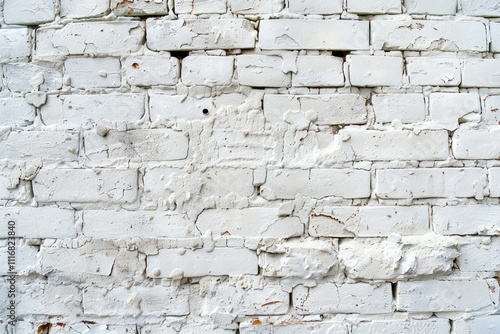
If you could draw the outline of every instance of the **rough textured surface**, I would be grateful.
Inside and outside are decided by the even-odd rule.
[[[0,333],[25,334],[500,334],[500,5],[499,0],[0,0],[0,301]],[[15,240],[15,298],[11,293],[12,236]],[[15,305],[14,323],[8,305]]]

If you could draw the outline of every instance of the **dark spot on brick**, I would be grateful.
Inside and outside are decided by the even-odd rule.
[[[262,322],[258,319],[252,321],[252,325],[257,326],[262,325]]]
[[[139,68],[139,64],[138,63],[134,63],[133,62],[132,67],[135,69]]]
[[[49,333],[52,326],[52,324],[48,323],[44,323],[46,324],[39,325],[37,330],[37,334],[47,334]]]
[[[205,109],[202,110],[203,114],[208,115],[209,114],[209,110],[205,108]]]

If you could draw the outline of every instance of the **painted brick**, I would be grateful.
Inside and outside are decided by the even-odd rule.
[[[11,207],[9,208],[0,208],[0,235],[4,236],[7,235],[7,221],[16,221],[16,236],[24,238],[71,238],[76,236],[76,229],[74,215],[74,211],[55,208],[45,207],[34,208],[28,207]]]
[[[492,52],[496,52],[496,53],[500,52],[500,23],[498,23],[490,22],[490,32],[491,38],[490,51]]]
[[[485,279],[476,281],[435,281],[431,280],[427,281],[399,282],[397,288],[396,308],[400,311],[406,311],[411,313],[418,312],[429,312],[472,311],[494,309],[498,303],[498,293],[499,289],[498,282],[493,279]]]
[[[324,125],[343,124],[362,124],[366,123],[367,117],[367,111],[364,98],[355,94],[335,94],[313,95],[278,95],[266,94],[264,97],[264,113],[267,121],[274,122],[284,122],[284,113],[287,111],[300,111],[303,113],[312,112],[316,118],[315,123]]]
[[[463,14],[471,16],[500,17],[500,9],[498,6],[498,2],[494,0],[482,0],[478,1],[472,0],[458,0],[459,7]]]
[[[440,58],[421,57],[417,58],[407,58],[407,71],[411,85],[446,86],[458,86],[461,81],[460,63],[459,59],[449,58]]]
[[[257,256],[255,252],[242,248],[216,248],[208,252],[203,249],[194,250],[174,249],[161,249],[157,255],[152,255],[147,257],[147,276],[152,278],[159,277],[171,278],[179,275],[185,277],[195,277],[211,275],[217,276],[224,275],[235,276],[249,274],[254,275],[258,273]]]
[[[370,322],[361,322],[358,324],[353,326],[352,330],[352,334],[369,334],[382,332],[386,334],[394,334],[441,333],[449,333],[450,329],[450,322],[446,319],[427,319],[417,320],[411,319],[406,321],[377,320]]]
[[[459,269],[466,272],[495,271],[500,271],[500,238],[493,238],[490,240],[486,240],[482,237],[475,237],[468,239],[469,243],[460,247],[460,256],[457,258],[456,263]]]
[[[37,264],[37,259],[38,247],[32,246],[16,245],[15,256],[15,269],[17,273],[26,272],[33,271],[33,270]],[[0,275],[7,277],[11,271],[9,263],[13,260],[9,260],[9,247],[0,247]],[[5,301],[7,296],[3,297]]]
[[[342,13],[343,9],[343,0],[319,0],[315,1],[303,0],[288,0],[288,9],[291,13],[304,14],[322,14],[326,15],[331,14],[338,14]]]
[[[310,216],[309,227],[309,234],[314,237],[350,237],[354,236],[363,237],[372,237],[389,236],[390,234],[411,235],[425,234],[429,229],[429,214],[427,206],[393,206],[369,207],[328,207],[314,210]]]
[[[424,98],[422,94],[376,94],[378,95],[373,95],[371,99],[377,122],[384,123],[389,123],[397,119],[404,123],[420,122],[425,120],[426,112]]]
[[[283,1],[279,0],[228,0],[228,4],[232,12],[238,14],[272,14],[279,13],[283,8]]]
[[[403,21],[391,20],[377,20],[371,22],[371,44],[375,49],[390,50],[412,50],[416,51],[423,50],[456,51],[487,51],[486,27],[483,23],[471,21],[442,21],[420,20]]]
[[[497,75],[500,70],[500,59],[464,59],[463,62],[462,87],[500,87],[500,76]]]
[[[65,75],[71,79],[71,86],[75,88],[85,88],[112,87],[120,87],[121,83],[121,64],[118,58],[70,58],[64,62],[65,71]]]
[[[485,106],[483,110],[483,121],[487,123],[488,124],[493,124],[497,125],[500,124],[500,96],[487,96],[485,99]]]
[[[76,161],[78,157],[79,145],[79,133],[62,131],[23,131],[19,132],[11,132],[5,137],[0,140],[0,159],[23,160],[31,160],[40,159],[44,161]]]
[[[458,319],[453,322],[453,327],[452,334],[466,333],[475,334],[494,334],[500,330],[500,315],[490,315],[488,316],[480,316],[470,319]]]
[[[176,85],[180,76],[180,68],[178,59],[164,55],[155,55],[153,56],[136,56],[126,59],[125,64],[126,76],[127,82],[131,85],[143,86],[164,85]]]
[[[267,199],[293,199],[299,194],[316,198],[322,198],[332,196],[348,198],[362,198],[369,197],[370,189],[370,177],[369,172],[360,170],[330,169],[294,170],[280,170],[268,170],[266,183],[261,187],[261,196]]]
[[[51,248],[42,248],[39,255],[39,261],[41,265],[41,273],[45,275],[46,274],[53,271],[57,271],[67,273],[85,273],[97,275],[110,276],[115,259],[111,256],[104,253],[86,254],[79,249]]]
[[[478,94],[470,93],[431,93],[429,96],[429,108],[431,120],[441,123],[445,128],[454,129],[458,127],[461,120],[480,120],[481,104]]]
[[[90,54],[121,55],[138,50],[141,44],[145,34],[144,27],[142,23],[138,21],[116,21],[112,22],[72,22],[60,28],[41,28],[37,30],[36,39],[36,52],[35,57],[38,59],[53,59],[53,57],[61,57],[69,55],[85,55]],[[78,35],[78,39],[73,37]]]
[[[59,124],[64,124],[68,126],[77,126],[89,123],[95,123],[107,120],[115,122],[126,121],[137,121],[141,119],[145,111],[145,94],[132,94],[110,93],[112,94],[68,95],[49,95],[46,104],[41,107],[41,113],[43,121],[46,125]]]
[[[166,0],[145,1],[141,0],[136,1],[110,0],[110,6],[112,10],[116,15],[121,16],[131,16],[154,15],[163,15],[168,14],[168,1]]]
[[[397,0],[379,0],[367,2],[363,0],[347,0],[347,11],[350,12],[360,14],[386,14],[401,13],[401,1]]]
[[[186,86],[199,85],[211,86],[224,85],[228,85],[231,83],[233,72],[234,61],[233,57],[198,56],[190,56],[183,59],[182,64],[182,81]]]
[[[404,0],[404,4],[408,13],[413,14],[419,14],[442,15],[454,15],[457,10],[457,0],[444,0],[437,2],[430,0]]]
[[[500,168],[490,168],[489,170],[490,190],[490,196],[493,197],[500,197]]]
[[[341,322],[329,321],[324,321],[322,322],[312,322],[292,324],[285,324],[261,325],[257,326],[250,324],[246,326],[243,323],[240,327],[241,334],[266,334],[270,333],[277,334],[289,334],[312,333],[325,334],[329,333],[344,334],[349,334],[347,325]]]
[[[369,87],[378,86],[402,86],[403,70],[403,59],[399,57],[367,56],[356,55],[354,56],[348,56],[347,60],[350,66],[349,77],[350,75],[350,81],[353,86]]]
[[[242,19],[199,19],[201,20],[185,19],[173,20],[167,19],[147,19],[146,27],[147,33],[147,46],[151,49],[157,51],[161,51],[213,49],[240,49],[253,48],[255,45],[256,32],[250,21]]]
[[[29,92],[34,90],[47,91],[56,90],[62,88],[62,74],[60,71],[50,68],[33,64],[20,63],[14,64],[4,65],[4,68],[7,86],[12,92]]]
[[[461,128],[456,130],[453,135],[452,142],[452,147],[453,153],[456,159],[496,159],[500,158],[500,149],[496,144],[500,138],[500,126],[495,126],[488,129],[470,129],[472,130]]]
[[[15,0],[3,0],[3,13],[5,24],[35,25],[52,21],[55,19],[55,15],[56,9],[54,0],[27,0],[20,3]]]
[[[82,2],[78,0],[61,0],[61,5],[60,11],[61,17],[74,18],[81,18],[98,17],[106,15],[110,9],[109,4],[109,0],[95,0]]]
[[[258,87],[285,87],[290,85],[291,81],[291,73],[284,73],[283,66],[284,62],[282,58],[278,56],[256,55],[242,55],[236,57],[236,67],[239,84],[244,85]]]
[[[16,126],[20,127],[27,126],[33,124],[35,117],[35,108],[31,105],[28,104],[24,98],[16,97],[11,98],[0,98],[0,126]]]
[[[305,228],[298,217],[278,217],[278,210],[275,208],[262,208],[231,209],[212,209],[203,211],[197,218],[196,225],[202,234],[211,231],[214,237],[234,236],[249,237],[259,236],[279,238],[288,238],[302,235]]]
[[[33,191],[36,200],[40,202],[51,202],[62,201],[80,203],[93,203],[98,202],[121,203],[126,203],[135,201],[137,196],[137,171],[133,170],[119,170],[103,169],[99,170],[83,169],[42,169],[35,178],[33,182]]]
[[[500,235],[500,220],[497,218],[500,214],[500,208],[493,205],[461,205],[459,206],[446,206],[442,207],[438,206],[433,206],[433,214],[434,230],[438,233],[446,235],[474,235],[478,234],[483,235]]]
[[[219,14],[226,13],[227,10],[226,5],[226,0],[209,0],[211,1],[203,0],[174,0],[174,10],[176,14]]]
[[[483,189],[485,186],[484,171],[480,168],[427,168],[423,169],[409,169],[377,170],[376,191],[378,197],[383,198],[391,198],[395,199],[402,198],[431,198],[435,197],[439,198],[454,197],[481,197]]]
[[[111,290],[92,286],[85,289],[83,295],[83,307],[85,315],[110,316],[137,316],[142,315],[161,316],[170,315],[179,316],[189,314],[189,304],[188,299],[189,291],[189,287],[167,287],[160,285],[154,286],[135,286],[128,289],[125,287],[116,287]]]
[[[135,238],[139,237],[144,238],[186,238],[189,234],[190,224],[186,215],[177,213],[156,211],[124,211],[102,210],[85,210],[83,217],[83,226],[82,230],[84,235],[89,237],[96,238],[113,239],[123,237]]]
[[[78,287],[67,285],[58,285],[39,283],[34,282],[28,285],[18,285],[18,292],[16,295],[18,299],[17,315],[63,315],[67,316],[76,314],[81,312],[81,296]]]
[[[316,20],[297,20],[282,19],[278,20],[263,20],[260,22],[259,37],[259,46],[263,49],[307,50],[365,50],[369,49],[369,29],[368,22],[364,21]],[[311,35],[309,32],[313,30],[318,33]]]
[[[163,161],[182,160],[186,158],[188,154],[188,146],[189,140],[187,136],[181,132],[168,129],[151,129],[147,130],[109,131],[104,137],[100,135],[94,130],[84,132],[84,137],[85,155],[92,161],[100,162],[113,161]]]
[[[392,313],[392,298],[391,285],[386,283],[380,284],[379,286],[363,283],[336,285],[332,283],[324,283],[310,288],[300,285],[293,289],[292,298],[295,311],[300,314],[350,313],[375,314]]]
[[[7,61],[13,61],[25,59],[31,55],[31,29],[22,28],[12,29],[2,28],[0,31],[0,62]]]
[[[297,73],[292,73],[292,82],[293,86],[320,87],[331,87],[344,86],[343,62],[342,58],[330,56],[298,56],[296,61],[297,69]]]

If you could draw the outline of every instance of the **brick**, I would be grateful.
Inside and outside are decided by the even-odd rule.
[[[176,20],[164,19],[156,19],[150,18],[146,20],[147,40],[147,46],[151,49],[157,51],[193,50],[212,49],[245,49],[254,47],[256,35],[255,29],[250,21],[243,19],[180,19]]]
[[[0,199],[22,201],[20,202],[25,202],[30,199],[31,193],[29,182],[20,179],[20,175],[9,175],[9,172],[6,173],[2,171],[0,174]]]
[[[267,199],[293,199],[299,194],[319,199],[325,197],[334,196],[348,198],[364,198],[369,197],[370,191],[370,177],[369,172],[360,170],[336,169],[288,170],[282,169],[268,171],[266,183],[261,187],[261,196]]]
[[[189,235],[190,223],[186,215],[177,213],[158,211],[125,211],[103,210],[85,210],[83,217],[83,226],[82,230],[84,235],[93,238],[113,239],[120,238],[187,238]]]
[[[38,247],[34,246],[28,246],[16,244],[15,249],[15,271],[19,273],[33,271],[33,270],[37,264],[37,259]],[[0,247],[0,275],[4,276],[8,276],[8,273],[11,272],[9,262],[9,247]]]
[[[350,237],[354,236],[363,237],[376,237],[389,236],[390,234],[411,235],[415,235],[424,234],[429,231],[429,214],[426,206],[385,206],[375,207],[366,206],[362,207],[328,207],[321,210],[315,209],[310,216],[309,225],[309,235],[316,237]]]
[[[239,14],[275,14],[280,12],[283,8],[283,1],[279,0],[228,0],[228,4],[232,13]]]
[[[79,145],[79,138],[78,133],[74,132],[58,131],[23,131],[19,132],[10,132],[7,137],[0,140],[0,159],[23,160],[31,160],[40,159],[44,161],[75,161],[78,159]]]
[[[352,239],[343,239],[339,245],[339,258],[344,266],[347,277],[351,279],[376,280],[393,280],[408,278],[426,277],[433,275],[443,275],[451,273],[455,258],[460,254],[453,248],[442,245],[443,241],[427,237],[417,236],[413,237],[403,237],[400,242],[394,242],[389,240],[368,238]],[[374,258],[373,254],[382,254]]]
[[[343,62],[342,58],[330,56],[298,56],[296,61],[297,69],[297,73],[292,73],[292,82],[293,86],[318,87],[333,87],[344,86]]]
[[[401,7],[401,1],[399,0],[372,1],[368,2],[363,0],[347,0],[347,11],[350,12],[360,14],[396,14],[402,12]]]
[[[135,201],[137,197],[137,170],[120,170],[102,169],[98,170],[82,169],[42,169],[35,178],[33,182],[33,190],[35,199],[40,202],[53,202],[60,201],[80,203],[93,203],[98,202],[121,203],[127,203]]]
[[[34,315],[53,316],[57,315],[70,316],[81,313],[81,294],[77,286],[48,284],[31,281],[29,285],[20,284],[16,287],[18,291],[16,298],[18,303],[17,308],[17,315],[33,316]]]
[[[403,199],[406,198],[431,198],[435,197],[439,198],[454,197],[480,197],[485,183],[483,170],[480,168],[426,168],[424,169],[396,169],[378,170],[376,180],[376,192],[378,197],[383,198]]]
[[[215,56],[188,56],[182,60],[182,82],[188,86],[196,85],[213,86],[222,86],[230,84],[233,76],[234,58],[229,56],[223,56],[219,57]]]
[[[387,131],[365,130],[343,130],[342,133],[346,138],[341,145],[346,152],[353,151],[355,161],[372,160],[376,161],[383,160],[446,160],[448,157],[448,131],[423,131],[416,135],[412,130],[391,130]]]
[[[467,272],[490,271],[500,271],[500,238],[493,238],[485,241],[483,237],[473,237],[467,240],[468,244],[463,245],[459,248],[460,254],[456,260],[456,263],[460,271]]]
[[[235,276],[248,274],[253,275],[258,273],[257,257],[256,253],[250,250],[242,248],[216,248],[209,252],[203,249],[192,250],[176,249],[161,249],[157,255],[151,255],[147,257],[147,276],[153,278],[171,278],[178,275],[185,277],[216,276],[224,275]]]
[[[480,316],[469,319],[460,319],[454,320],[452,334],[468,333],[473,334],[494,334],[500,330],[500,315],[489,315],[487,316]]]
[[[485,98],[485,102],[484,104],[485,106],[483,110],[483,122],[487,123],[488,124],[493,124],[497,125],[500,124],[500,96],[488,96]]]
[[[55,124],[64,124],[70,126],[79,126],[88,123],[94,123],[101,122],[106,120],[114,122],[122,122],[126,121],[131,122],[137,121],[141,119],[145,111],[145,94],[130,94],[110,93],[112,94],[92,95],[59,95],[57,96],[49,95],[46,104],[41,107],[41,113],[44,124],[48,125]]]
[[[212,134],[212,138],[215,142],[215,146],[218,150],[212,155],[212,160],[216,160],[219,165],[235,167],[252,165],[257,164],[261,165],[266,162],[270,163],[275,160],[278,153],[276,147],[276,139],[268,133],[246,133],[243,131],[219,130],[215,130]]]
[[[36,41],[36,52],[35,57],[38,59],[47,59],[53,61],[53,57],[63,57],[69,55],[87,55],[92,54],[115,55],[123,55],[138,50],[145,35],[144,26],[140,21],[115,21],[113,22],[71,22],[61,28],[41,28],[37,30]]]
[[[496,52],[496,53],[500,52],[500,23],[490,22],[490,34],[491,38],[490,51],[492,52]]]
[[[371,44],[375,49],[390,50],[425,51],[429,50],[450,51],[488,51],[485,25],[481,22],[469,21],[443,21],[421,20],[400,21],[394,20],[376,20],[371,22]]]
[[[278,20],[263,20],[260,22],[259,37],[259,46],[263,49],[307,50],[369,50],[369,27],[367,21],[342,20],[300,20],[280,19]],[[315,31],[316,33],[311,35],[309,31]]]
[[[3,0],[3,13],[5,24],[35,25],[53,21],[55,18],[55,11],[56,13],[55,2],[52,0],[26,0],[21,3],[15,0]]]
[[[452,142],[452,147],[453,153],[456,159],[496,159],[500,158],[500,148],[496,144],[500,138],[500,126],[495,126],[488,129],[465,129],[461,128],[456,130],[453,135]]]
[[[83,18],[98,17],[103,16],[109,13],[109,0],[94,0],[82,2],[78,0],[61,0],[61,4],[60,13],[61,17],[72,18]]]
[[[373,95],[371,99],[377,122],[384,123],[389,123],[397,119],[404,123],[421,122],[425,120],[426,112],[424,98],[422,94],[376,94],[378,95]]]
[[[258,87],[286,87],[290,85],[291,81],[291,73],[284,73],[283,67],[284,63],[284,59],[278,56],[258,55],[241,55],[236,57],[236,67],[238,79],[238,82],[242,85]]]
[[[83,307],[85,315],[108,316],[137,316],[141,315],[146,316],[179,316],[189,314],[189,288],[185,286],[181,287],[168,287],[160,285],[154,285],[152,286],[134,286],[128,289],[125,287],[115,287],[110,290],[93,286],[88,287],[84,290],[83,297]]]
[[[59,90],[62,86],[62,74],[60,71],[50,68],[29,63],[21,63],[15,64],[4,65],[5,74],[7,86],[11,91],[18,92],[28,92],[36,90],[44,91]]]
[[[41,268],[41,273],[45,275],[50,272],[55,271],[66,273],[86,273],[96,275],[109,276],[112,270],[115,258],[105,253],[85,253],[79,249],[55,248],[41,248],[38,258]]]
[[[459,7],[464,15],[475,16],[496,17],[500,17],[500,9],[496,0],[458,0]]]
[[[493,310],[498,304],[498,283],[493,279],[484,279],[476,281],[440,281],[432,280],[426,281],[398,282],[396,302],[396,307],[398,311],[404,311],[412,313],[419,312],[453,312],[464,311],[471,312],[480,310],[482,311]]]
[[[464,59],[463,62],[462,87],[500,87],[500,78],[497,74],[500,70],[500,59]]]
[[[332,283],[322,283],[310,288],[300,285],[294,288],[292,295],[293,305],[297,314],[349,313],[372,314],[392,313],[392,296],[391,285],[387,283],[380,284],[379,286],[362,283],[337,285]]]
[[[348,334],[347,325],[341,322],[332,321],[314,322],[309,321],[305,323],[295,323],[289,324],[285,323],[281,324],[263,325],[256,326],[252,324],[247,325],[243,324],[240,325],[240,330],[241,334],[266,334],[270,333],[277,334],[286,334],[315,333],[321,334],[325,333]]]
[[[493,197],[500,197],[500,168],[490,168],[489,171],[490,191],[490,196]]]
[[[176,14],[221,14],[227,12],[226,4],[226,0],[212,0],[208,1],[204,0],[174,0],[174,10]]]
[[[411,85],[418,85],[443,86],[459,86],[461,81],[460,64],[459,59],[449,58],[440,58],[420,57],[418,58],[407,58],[407,72]]]
[[[213,294],[207,294],[203,301],[203,308],[206,313],[215,312],[212,310],[230,310],[228,313],[240,316],[263,315],[278,315],[287,313],[289,306],[289,294],[281,290],[281,286],[277,284],[271,284],[258,288],[242,288],[238,283],[235,287],[228,284],[220,284],[215,290]],[[244,286],[244,280],[239,283]]]
[[[168,0],[159,0],[151,1],[139,0],[135,1],[123,0],[111,0],[110,5],[111,9],[114,13],[119,16],[132,16],[155,15],[164,15],[168,14]]]
[[[423,319],[421,320],[411,319],[404,321],[379,320],[362,322],[352,327],[352,334],[370,334],[374,333],[395,334],[408,334],[441,333],[450,333],[450,323],[448,319],[433,319]]]
[[[343,0],[319,0],[315,1],[303,0],[288,0],[288,8],[289,12],[299,14],[305,14],[303,15],[314,14],[324,15],[333,14],[338,14],[342,13],[343,9]]]
[[[259,255],[259,265],[262,269],[261,274],[268,277],[284,277],[288,279],[295,278],[308,280],[309,279],[319,280],[326,276],[338,275],[341,271],[338,256],[338,245],[336,241],[331,242],[315,240],[294,241],[285,242],[280,244],[274,249],[268,249]]]
[[[315,123],[321,125],[348,124],[366,124],[367,116],[366,102],[364,98],[356,94],[335,94],[313,95],[278,95],[266,94],[264,97],[264,114],[268,122],[283,122],[285,112],[290,111],[300,111],[305,114],[307,112],[312,112],[316,117]]]
[[[461,120],[480,120],[481,108],[481,103],[478,94],[470,93],[431,93],[429,96],[429,108],[431,120],[441,123],[445,128],[454,129],[458,127]]]
[[[430,0],[404,0],[404,4],[408,13],[413,14],[419,14],[442,15],[455,15],[457,8],[457,0],[444,0],[437,2]]]
[[[349,73],[350,81],[353,86],[369,87],[380,86],[402,86],[403,70],[403,59],[399,57],[371,56],[356,55],[354,56],[348,56],[347,61],[349,64]]]
[[[260,236],[278,238],[288,238],[302,235],[305,228],[298,217],[278,217],[278,210],[274,208],[251,207],[242,209],[211,209],[203,211],[197,218],[196,225],[202,234],[211,231],[214,237],[234,236],[249,237],[256,237]]]
[[[10,98],[0,98],[0,126],[15,126],[20,127],[27,126],[33,124],[35,117],[35,108],[31,105],[28,104],[24,98],[16,97]]]
[[[434,230],[438,233],[446,235],[474,235],[478,234],[483,235],[500,235],[500,221],[496,218],[500,216],[500,207],[492,205],[460,205],[458,206],[447,206],[443,207],[437,206],[433,206],[433,212]]]
[[[71,238],[76,236],[76,229],[74,215],[74,211],[62,209],[45,207],[34,208],[26,207],[10,207],[0,209],[0,235],[5,236],[8,234],[7,225],[7,221],[14,221],[16,225],[16,236],[23,238]]]
[[[27,58],[31,55],[31,29],[22,28],[10,29],[4,28],[0,30],[0,62],[5,61],[12,61],[23,60]]]
[[[169,129],[146,129],[144,130],[114,131],[109,131],[104,137],[100,135],[94,130],[84,132],[84,137],[85,155],[92,161],[100,162],[113,161],[136,161],[140,162],[149,161],[167,161],[182,160],[187,158],[189,145],[189,138],[182,132]]]
[[[176,85],[180,76],[180,69],[179,60],[176,58],[163,55],[155,55],[153,56],[137,56],[126,59],[125,63],[126,77],[127,81],[130,85],[143,86],[166,85]]]
[[[65,70],[65,75],[71,79],[71,87],[80,88],[119,87],[121,86],[121,64],[118,58],[72,58],[66,60],[64,64]]]
[[[236,108],[246,102],[247,96],[240,94],[224,94],[219,96],[207,98],[184,97],[177,95],[152,94],[150,97],[150,116],[152,121],[156,121],[162,119],[166,119],[171,121],[186,120],[203,120],[209,118],[223,106]],[[204,109],[208,110],[208,114],[203,112]]]

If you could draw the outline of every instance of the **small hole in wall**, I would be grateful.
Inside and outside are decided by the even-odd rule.
[[[138,63],[134,63],[133,62],[132,67],[135,69],[139,68],[139,64]]]
[[[205,108],[205,109],[202,110],[203,114],[208,115],[209,114],[209,110]]]
[[[345,59],[346,56],[350,54],[350,51],[333,51],[332,54],[333,56],[343,58]]]
[[[187,51],[171,51],[170,53],[172,57],[176,58],[180,60],[181,60],[186,57],[189,56],[189,52]]]

